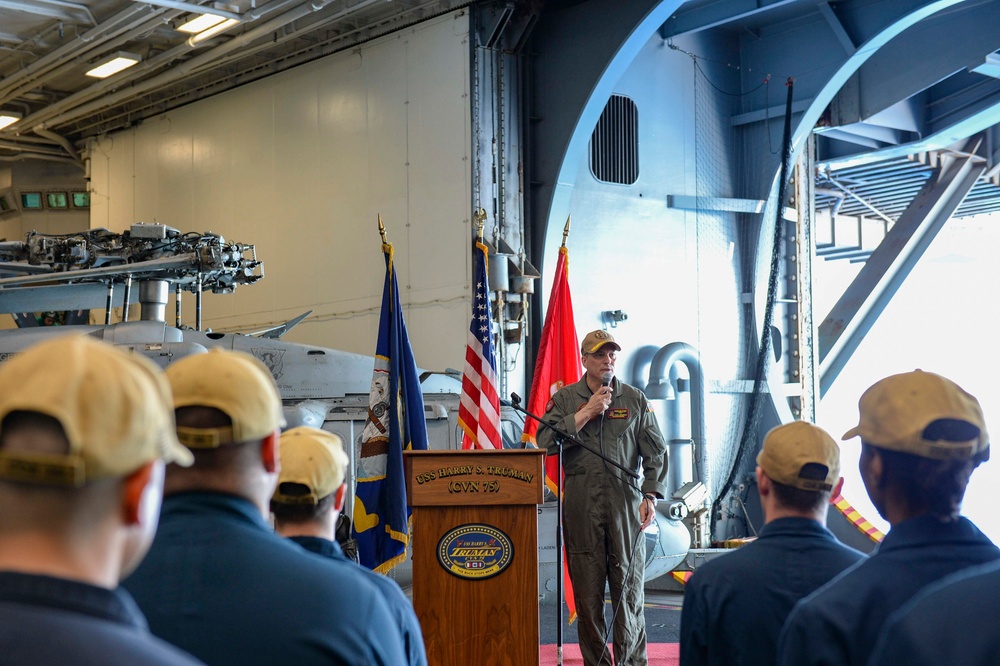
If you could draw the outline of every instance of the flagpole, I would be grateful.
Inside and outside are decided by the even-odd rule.
[[[473,215],[473,219],[477,227],[477,236],[479,244],[483,244],[484,231],[484,227],[487,216],[486,211],[482,208],[478,208]]]
[[[422,393],[403,315],[393,261],[393,246],[388,241],[385,227],[379,214],[378,224],[386,270],[383,287],[368,409],[360,448],[356,450],[355,461],[362,461],[355,466],[353,532],[358,542],[361,564],[383,575],[404,561],[410,540],[410,509],[406,502],[406,484],[404,476],[403,450],[424,450],[428,448]]]
[[[458,423],[464,432],[462,447],[466,449],[470,447],[503,449],[503,437],[500,422],[501,411],[498,392],[498,375],[494,343],[488,272],[488,247],[483,239],[483,229],[487,213],[481,208],[473,212],[473,219],[477,226],[477,239],[472,280],[472,314],[466,349],[466,360],[462,383],[462,396],[459,408]]]
[[[384,245],[388,244],[386,230],[382,221],[380,213],[377,216],[379,233],[380,233],[382,244]]]
[[[557,605],[558,609],[557,618],[557,666],[563,666],[563,619],[565,566],[564,560],[563,523],[563,441],[557,436],[558,441],[557,460],[557,528],[556,541],[557,563]],[[565,248],[570,230],[571,220],[571,214],[568,214],[564,227],[561,247]]]

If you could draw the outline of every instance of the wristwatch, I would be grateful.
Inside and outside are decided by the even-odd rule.
[[[648,493],[644,494],[644,499],[646,499],[651,500],[655,508],[658,502],[658,497],[655,495],[651,493]]]

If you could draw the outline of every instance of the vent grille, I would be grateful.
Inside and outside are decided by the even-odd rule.
[[[638,146],[638,117],[637,108],[633,100],[621,95],[611,95],[592,135],[590,151],[590,166],[594,177],[603,182],[628,185],[636,182],[639,171]]]

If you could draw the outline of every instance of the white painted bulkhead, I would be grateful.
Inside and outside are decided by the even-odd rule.
[[[312,310],[313,314],[284,339],[369,355],[374,351],[385,271],[376,219],[380,213],[394,248],[401,300],[417,364],[427,369],[462,368],[471,305],[470,200],[469,20],[461,10],[377,39],[363,45],[164,114],[127,131],[106,135],[90,143],[91,226],[123,231],[135,222],[158,222],[185,231],[214,231],[233,241],[254,244],[265,267],[266,279],[226,297],[205,296],[204,323],[217,330],[257,330]],[[194,298],[184,294],[184,324],[194,324]]]

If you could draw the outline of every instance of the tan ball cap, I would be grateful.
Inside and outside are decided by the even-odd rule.
[[[950,380],[934,373],[917,370],[911,372],[893,375],[878,381],[863,393],[859,401],[860,423],[843,435],[844,440],[859,436],[865,443],[889,450],[898,451],[936,460],[968,459],[989,448],[989,440],[982,410],[977,399]],[[924,434],[928,427],[937,422],[955,432],[957,441],[952,438],[929,440]]]
[[[342,439],[338,435],[320,429],[304,426],[300,426],[282,433],[280,451],[281,469],[278,481],[278,490],[274,493],[273,501],[284,504],[316,504],[321,499],[336,491],[344,482],[349,462],[347,454],[344,452]],[[287,495],[278,491],[284,483],[301,484],[309,489],[309,495]]]
[[[285,425],[281,400],[275,383],[267,367],[253,356],[242,352],[217,349],[185,357],[167,367],[166,375],[173,392],[174,409],[197,406],[215,408],[226,414],[232,421],[231,426],[220,428],[202,428],[178,427],[177,432],[180,442],[192,449],[204,449],[263,439]]]
[[[802,421],[796,421],[773,428],[766,434],[762,450],[757,457],[757,463],[769,478],[779,483],[808,491],[830,491],[837,482],[840,474],[839,447],[835,440],[824,430],[810,423]],[[820,465],[826,469],[825,478],[802,478],[803,468],[809,464]]]
[[[161,370],[144,357],[131,355],[110,345],[85,336],[69,335],[36,345],[0,365],[0,421],[14,411],[36,412],[52,417],[59,422],[69,443],[69,451],[66,455],[0,450],[0,479],[47,485],[78,487],[96,479],[124,477],[150,462],[158,459],[187,466],[192,463],[192,455],[176,439],[169,387]]]
[[[588,333],[581,344],[581,352],[584,354],[590,354],[594,353],[606,345],[612,345],[616,351],[620,351],[621,347],[615,341],[614,337],[606,331],[599,329]]]

